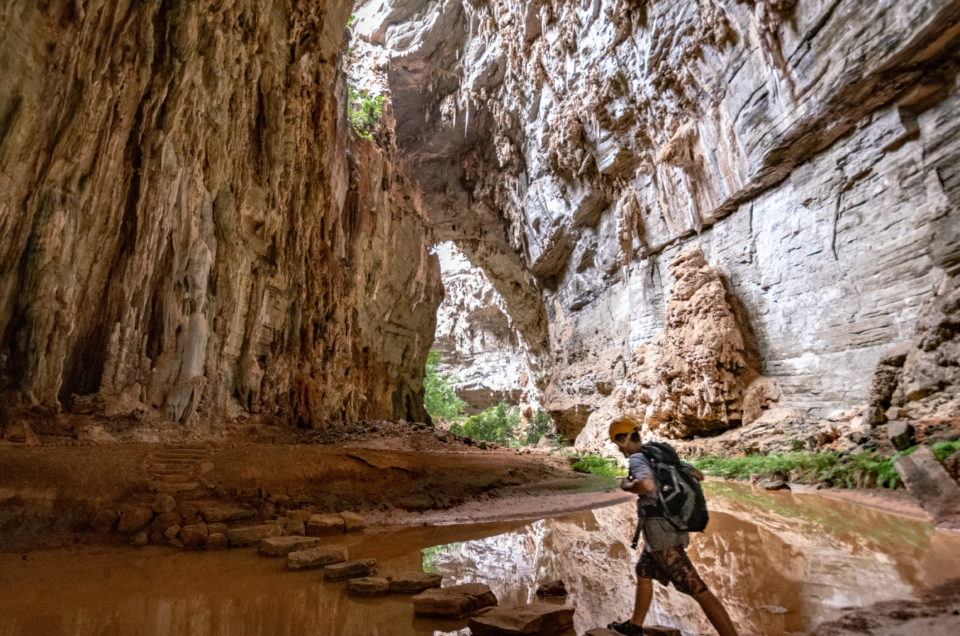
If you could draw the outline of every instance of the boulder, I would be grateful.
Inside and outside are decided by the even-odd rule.
[[[117,531],[123,534],[131,535],[136,533],[145,528],[150,522],[153,517],[153,511],[151,507],[147,505],[135,505],[124,508],[119,517],[117,525]]]
[[[531,604],[512,604],[487,609],[470,619],[469,626],[473,636],[539,635],[546,636],[555,636],[573,634],[573,616],[576,608],[569,606],[563,606],[550,603],[533,603]]]
[[[287,556],[287,568],[294,570],[317,568],[324,567],[336,563],[344,562],[348,558],[346,548],[335,546],[327,546],[323,547],[317,547],[299,551],[290,552]]]
[[[343,518],[335,514],[317,514],[311,516],[306,524],[306,532],[307,536],[322,536],[340,534],[344,533],[344,522]]]
[[[274,523],[235,528],[229,529],[227,533],[231,546],[239,547],[257,544],[265,538],[281,536],[282,530],[281,525]]]
[[[316,546],[319,541],[316,537],[293,536],[279,536],[266,538],[260,541],[258,551],[261,555],[273,557],[280,557],[287,556],[289,553],[302,550]]]
[[[362,596],[381,596],[387,594],[390,588],[390,583],[386,578],[376,577],[362,577],[349,580],[346,590],[350,593]]]
[[[925,511],[931,515],[935,526],[960,529],[960,486],[937,460],[928,446],[921,446],[912,453],[900,458],[894,465],[909,492],[916,498]]]
[[[478,583],[472,583],[442,588],[436,588],[427,590],[412,598],[415,615],[448,618],[461,618],[474,613],[481,609],[496,605],[497,601],[496,597],[487,585]]]
[[[325,579],[335,581],[368,576],[374,572],[376,563],[375,559],[363,559],[361,560],[349,561],[328,565],[324,567],[323,571]]]
[[[147,545],[149,542],[149,535],[147,531],[141,530],[140,532],[136,533],[133,537],[130,544],[136,547],[141,547]]]
[[[157,495],[153,502],[152,507],[153,511],[159,514],[169,513],[177,509],[177,500],[172,496],[166,493],[162,493]]]
[[[536,591],[536,595],[539,597],[566,597],[567,593],[564,582],[561,580],[553,580],[539,585]]]
[[[443,578],[440,574],[412,571],[393,574],[387,577],[390,583],[389,589],[391,593],[412,594],[416,594],[431,588],[440,587]]]
[[[197,549],[206,547],[208,532],[207,524],[194,524],[184,525],[180,531],[180,538],[183,542],[185,548]]]
[[[903,420],[893,420],[888,422],[887,427],[887,435],[892,445],[898,450],[903,450],[914,445],[914,426]]]
[[[362,530],[366,527],[365,518],[357,513],[347,511],[339,513],[339,515],[343,521],[345,532],[353,532]]]
[[[96,532],[103,533],[108,533],[113,530],[118,520],[119,516],[117,512],[111,509],[102,509],[96,512],[91,522],[91,526]]]
[[[179,536],[181,530],[181,526],[177,525],[173,525],[164,530],[163,534],[167,539],[171,541],[175,539]]]
[[[210,533],[205,540],[205,550],[218,550],[227,549],[229,546],[229,539],[225,533]]]

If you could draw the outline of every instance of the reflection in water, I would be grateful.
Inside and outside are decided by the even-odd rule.
[[[930,525],[843,502],[786,492],[755,494],[745,485],[710,482],[707,486],[712,515],[707,533],[693,535],[689,554],[708,584],[725,604],[743,633],[771,635],[806,631],[816,623],[832,618],[844,606],[860,606],[880,600],[914,597],[919,589],[943,582],[960,571],[960,534],[932,530]],[[577,609],[575,624],[578,632],[629,616],[632,609],[635,579],[631,567],[637,556],[629,547],[636,517],[631,503],[563,518],[536,522],[520,533],[511,533],[463,544],[460,549],[438,554],[433,561],[448,582],[488,582],[500,598],[521,601],[532,600],[537,582],[562,578]],[[654,604],[648,621],[681,628],[685,634],[714,633],[695,601],[656,583]]]
[[[33,553],[24,560],[18,555],[0,555],[0,634],[260,634],[385,635],[466,633],[464,623],[413,619],[409,598],[356,599],[345,595],[343,583],[324,583],[317,572],[285,572],[281,561],[257,557],[252,551],[189,553],[150,548],[141,550],[92,550]],[[818,496],[783,493],[753,494],[748,487],[723,483],[708,483],[712,518],[708,533],[694,535],[689,554],[744,633],[771,635],[805,631],[817,622],[833,617],[839,607],[913,596],[919,588],[940,583],[960,570],[960,534],[932,531],[929,525]],[[629,615],[633,603],[635,553],[629,548],[635,517],[632,503],[534,523],[415,529],[350,538],[351,556],[377,558],[382,571],[434,568],[444,574],[445,585],[475,581],[488,583],[502,602],[530,601],[539,582],[563,578],[577,608],[575,622],[578,633]],[[657,585],[650,621],[681,627],[686,634],[712,633],[696,603],[672,590]]]

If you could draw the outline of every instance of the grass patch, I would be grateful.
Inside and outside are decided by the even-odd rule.
[[[960,450],[960,440],[937,442],[931,445],[931,450],[939,462],[943,462],[948,457],[959,450]]]
[[[574,462],[571,467],[575,472],[590,473],[608,477],[626,477],[626,470],[618,464],[615,460],[598,456],[594,454],[573,455]]]
[[[823,483],[838,487],[881,487],[895,489],[903,485],[893,465],[896,459],[915,450],[911,448],[891,457],[882,457],[871,452],[866,452],[854,455],[843,455],[835,452],[815,453],[797,452],[762,456],[758,455],[739,458],[731,458],[712,456],[691,460],[692,464],[706,474],[734,479],[747,479],[752,474],[759,474],[769,478],[788,479],[805,483]]]

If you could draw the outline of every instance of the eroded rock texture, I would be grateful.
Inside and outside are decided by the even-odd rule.
[[[193,415],[254,413],[312,427],[364,417],[422,418],[422,370],[441,293],[437,260],[428,254],[417,196],[382,153],[368,144],[351,144],[343,110],[345,85],[338,67],[350,2],[212,2],[92,0],[8,3],[0,10],[2,75],[0,93],[0,385],[8,403],[118,415],[141,414],[187,423]]]
[[[437,247],[441,267],[445,296],[437,312],[437,324],[433,348],[441,352],[443,359],[437,368],[440,372],[457,379],[457,393],[467,404],[467,412],[473,414],[504,401],[514,406],[527,399],[531,374],[526,362],[527,357],[518,334],[506,312],[503,301],[482,271],[474,267],[452,243],[444,243]]]
[[[567,436],[576,435],[650,356],[667,356],[671,262],[696,243],[726,286],[727,303],[756,358],[754,369],[770,378],[751,397],[751,411],[779,396],[782,407],[822,412],[867,403],[872,372],[882,352],[909,339],[920,305],[960,262],[957,203],[960,198],[960,94],[956,78],[960,3],[946,0],[858,2],[693,0],[634,3],[495,0],[364,2],[358,8],[357,33],[390,53],[389,84],[397,118],[397,150],[415,167],[432,227],[440,238],[453,240],[487,272],[530,350],[537,386],[545,391],[545,404]],[[726,367],[702,380],[688,409],[719,424],[722,409],[713,388]],[[672,344],[697,348],[695,339]]]

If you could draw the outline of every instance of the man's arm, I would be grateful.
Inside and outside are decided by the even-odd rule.
[[[655,486],[653,478],[649,477],[650,478],[638,479],[621,478],[620,488],[625,491],[640,495],[649,494],[654,492]]]

